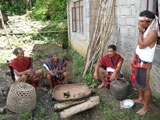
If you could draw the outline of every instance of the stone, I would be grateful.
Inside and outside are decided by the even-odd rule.
[[[4,108],[0,107],[0,114],[4,114],[5,110]]]

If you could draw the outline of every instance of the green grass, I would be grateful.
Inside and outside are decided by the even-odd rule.
[[[32,111],[30,109],[29,111],[22,113],[19,114],[19,116],[21,119],[26,120],[31,119],[32,115]]]
[[[44,117],[45,117],[46,113],[46,112],[45,108],[40,108],[40,110],[36,112],[36,113],[33,120],[38,120]]]
[[[33,57],[34,60],[39,60],[37,59],[41,58],[41,54],[37,52],[34,52]]]

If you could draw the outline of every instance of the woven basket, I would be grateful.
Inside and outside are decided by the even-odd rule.
[[[8,94],[7,101],[7,107],[10,111],[18,113],[23,112],[25,112],[29,110],[33,110],[36,106],[36,93],[35,88],[31,85],[26,83],[22,83],[23,82],[19,83],[14,83],[11,87]]]

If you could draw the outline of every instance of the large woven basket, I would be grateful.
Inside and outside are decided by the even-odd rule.
[[[35,108],[36,104],[36,93],[35,88],[31,85],[26,83],[22,83],[22,82],[20,83],[14,83],[11,87],[8,94],[7,101],[7,107],[10,111],[18,113],[23,112],[25,112],[29,110],[33,110]]]
[[[91,91],[86,84],[80,83],[78,84],[70,84],[58,85],[54,88],[53,93],[53,98],[58,101],[63,101],[76,100],[88,97],[89,95],[90,97]],[[65,98],[64,93],[68,91],[70,95],[68,98]]]

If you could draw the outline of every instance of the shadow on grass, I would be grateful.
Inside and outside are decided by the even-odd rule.
[[[61,45],[64,49],[68,48],[68,36],[67,27],[67,23],[65,22],[53,22],[51,23],[47,26],[39,30],[38,33],[32,35],[32,39],[34,40],[38,40],[43,41],[46,43],[51,43],[55,42]]]

